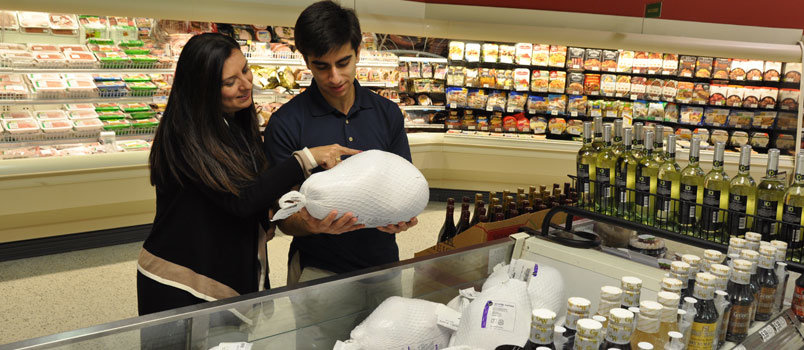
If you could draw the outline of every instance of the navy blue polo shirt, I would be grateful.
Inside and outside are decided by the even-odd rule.
[[[396,154],[410,161],[411,156],[402,113],[396,104],[361,86],[355,81],[355,101],[348,114],[344,115],[325,100],[314,81],[309,88],[286,103],[272,115],[264,133],[264,149],[271,167],[291,157],[293,152],[304,148],[335,144],[359,150],[378,149]],[[314,267],[338,273],[342,273],[398,261],[399,257],[398,247],[395,241],[395,235],[382,232],[373,227],[337,235],[319,234],[293,238],[289,254],[289,260],[298,250],[301,267]],[[321,171],[320,167],[313,172]]]

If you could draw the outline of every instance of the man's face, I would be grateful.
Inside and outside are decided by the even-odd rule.
[[[307,56],[306,59],[307,66],[311,71],[319,88],[324,95],[334,99],[339,99],[343,98],[352,91],[353,83],[356,72],[356,65],[359,60],[359,51],[353,50],[351,44],[348,43],[338,48],[336,48],[324,55],[319,57],[313,56]]]

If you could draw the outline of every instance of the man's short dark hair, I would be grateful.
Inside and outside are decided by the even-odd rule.
[[[298,17],[295,27],[295,44],[300,53],[306,58],[310,56],[320,57],[350,42],[353,50],[357,51],[362,39],[362,34],[357,16],[353,10],[344,8],[329,0],[317,2],[307,7]]]

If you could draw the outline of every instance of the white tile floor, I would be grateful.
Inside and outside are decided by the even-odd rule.
[[[54,255],[0,262],[0,345],[17,341],[76,329],[137,316],[136,285],[136,262],[141,246],[140,242]],[[419,225],[397,236],[401,259],[412,258],[414,253],[427,248],[435,243],[443,218],[444,203],[432,202],[419,217]],[[279,233],[269,244],[270,281],[273,287],[285,286],[287,255],[291,238]]]

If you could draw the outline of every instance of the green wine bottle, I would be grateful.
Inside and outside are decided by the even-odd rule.
[[[593,144],[592,125],[589,121],[584,123],[583,144],[577,155],[577,182],[579,198],[578,206],[589,208],[593,208],[592,185],[593,177],[596,173],[596,159],[597,153],[594,149]]]
[[[660,124],[653,124],[654,131],[654,142],[653,149],[654,147],[653,157],[655,161],[659,164],[663,164],[665,162],[666,158],[663,141],[664,141],[664,126]]]
[[[728,238],[724,238],[721,232],[723,228],[725,219],[725,211],[728,207],[729,191],[730,180],[724,169],[724,158],[725,142],[716,142],[713,159],[713,168],[707,174],[704,179],[704,194],[701,219],[701,228],[706,237],[699,237],[723,243],[728,242]]]
[[[757,187],[756,210],[756,218],[753,226],[755,232],[762,234],[762,240],[767,241],[779,239],[779,234],[777,222],[781,221],[786,187],[784,180],[778,178],[778,174],[779,150],[774,148],[768,151],[768,160],[766,174]]]
[[[641,161],[645,154],[644,137],[644,127],[642,123],[636,122],[638,123],[634,123],[632,137],[633,135],[632,141],[633,140],[632,156],[636,159],[637,162]]]
[[[615,186],[615,198],[617,209],[617,215],[630,220],[634,205],[635,193],[636,174],[638,163],[634,156],[634,151],[632,148],[632,129],[627,127],[624,131],[624,151],[617,161],[617,168]]]
[[[738,173],[731,181],[729,186],[730,190],[728,207],[729,213],[727,220],[727,232],[733,236],[739,236],[744,235],[748,228],[752,227],[753,221],[752,217],[755,213],[755,205],[757,189],[756,184],[750,173],[750,165],[751,145],[743,145],[741,149]]]
[[[598,152],[596,162],[596,176],[595,185],[597,196],[595,199],[596,204],[595,209],[599,212],[609,215],[614,214],[614,195],[613,186],[615,185],[617,157],[614,153],[611,137],[611,125],[605,125],[603,135],[604,147]]]
[[[603,119],[600,115],[594,118],[594,135],[593,146],[595,151],[598,152],[604,147],[603,138]]]
[[[653,219],[652,215],[655,207],[655,198],[658,174],[660,163],[656,162],[653,156],[654,151],[653,146],[654,131],[649,130],[645,132],[645,141],[646,151],[645,155],[640,162],[637,168],[636,184],[635,185],[637,191],[635,201],[634,216],[637,220],[647,224],[652,224]]]
[[[782,240],[790,243],[789,248],[798,250],[802,248],[804,240],[802,236],[802,226],[804,226],[804,216],[802,216],[804,205],[804,153],[798,153],[796,161],[796,168],[793,182],[786,192],[784,198],[784,203],[782,221],[783,221],[781,239]]]
[[[612,144],[613,148],[612,149],[616,158],[620,158],[620,157],[625,151],[625,147],[623,141],[623,123],[622,119],[617,119],[614,123],[614,136]]]
[[[699,205],[703,202],[704,184],[704,172],[699,165],[700,143],[698,136],[693,136],[689,156],[689,163],[681,172],[680,201],[679,218],[678,222],[682,233],[690,233],[694,228],[701,213],[701,208]]]
[[[656,207],[656,223],[665,229],[675,230],[674,224],[677,218],[678,204],[681,174],[680,173],[680,168],[675,159],[676,139],[676,135],[669,135],[667,144],[665,161],[660,165],[658,174]]]

